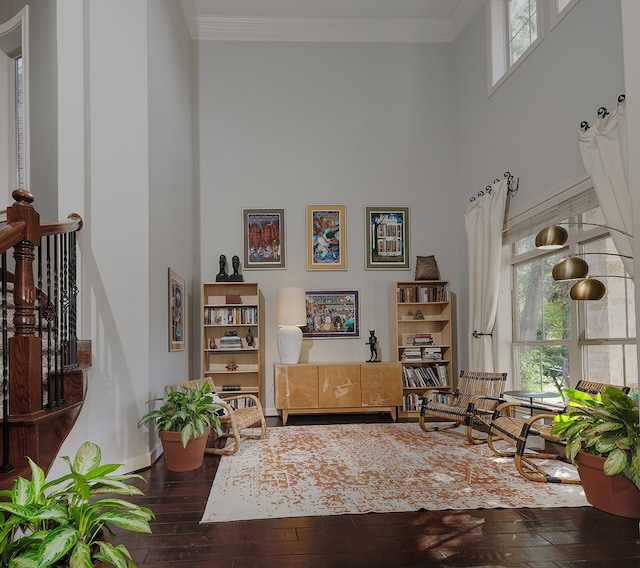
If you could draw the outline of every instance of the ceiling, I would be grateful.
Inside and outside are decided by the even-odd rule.
[[[419,42],[452,42],[482,6],[484,0],[181,0],[192,38],[204,40],[279,41],[346,41]]]

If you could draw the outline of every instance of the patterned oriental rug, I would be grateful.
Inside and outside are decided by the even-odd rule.
[[[216,474],[203,518],[202,523],[289,517],[452,509],[577,507],[588,505],[581,485],[544,484],[528,481],[521,477],[510,458],[499,458],[485,445],[469,445],[463,437],[442,432],[424,433],[416,422],[387,424],[358,424],[270,427],[262,440],[244,442],[236,455],[222,457]],[[575,468],[561,462],[549,461],[543,463],[550,473],[560,476],[576,476]]]

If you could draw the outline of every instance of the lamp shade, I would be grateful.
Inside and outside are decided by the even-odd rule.
[[[304,288],[298,287],[284,287],[278,289],[277,302],[277,316],[276,321],[278,326],[286,325],[301,326],[306,325],[306,300]]]
[[[556,225],[551,226],[543,229],[536,235],[535,242],[536,247],[540,249],[551,249],[562,248],[566,243],[568,239],[568,232],[563,227]]]
[[[552,275],[555,281],[578,279],[585,279],[589,271],[589,266],[586,261],[578,257],[572,256],[559,261],[552,269]]]
[[[575,283],[570,290],[570,297],[574,300],[580,300],[584,301],[593,300],[597,301],[602,299],[606,292],[606,287],[601,281],[591,278],[585,278]]]
[[[278,289],[277,308],[277,315],[276,322],[279,327],[277,334],[277,345],[281,363],[288,364],[297,364],[299,359],[302,346],[303,334],[301,330],[298,326],[302,326],[306,325],[306,297],[304,288],[294,287],[286,287]]]

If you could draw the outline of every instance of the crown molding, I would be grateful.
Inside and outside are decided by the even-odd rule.
[[[472,20],[480,10],[484,3],[484,0],[476,0],[473,2],[459,2],[455,11],[452,17],[451,23],[454,40],[461,33]]]
[[[196,33],[194,39],[214,41],[340,42],[446,43],[454,42],[454,37],[452,24],[449,20],[405,19],[367,19],[345,18],[264,18],[199,16],[196,20]]]
[[[189,32],[191,39],[197,39],[197,30],[196,26],[197,16],[193,0],[181,0],[181,5],[183,13]]]

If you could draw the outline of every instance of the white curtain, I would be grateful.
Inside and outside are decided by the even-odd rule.
[[[478,198],[470,204],[465,215],[469,260],[469,369],[482,372],[495,372],[494,363],[494,345],[492,335],[496,319],[499,289],[502,239],[508,184],[506,178],[493,184],[491,193]],[[478,334],[474,338],[474,330]]]
[[[585,131],[580,130],[579,141],[581,154],[587,173],[591,176],[606,225],[632,234],[632,205],[627,179],[627,129],[625,105],[622,101],[614,111],[598,119],[596,123]],[[611,230],[611,236],[619,254],[633,256],[633,238]],[[625,268],[630,276],[634,277],[633,260],[622,258]]]

